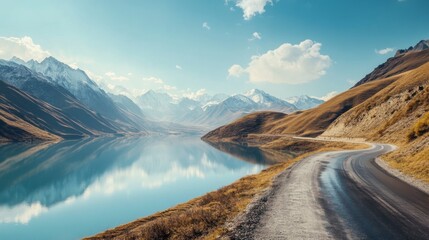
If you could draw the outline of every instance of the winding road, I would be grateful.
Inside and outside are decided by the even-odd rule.
[[[251,237],[255,239],[429,239],[429,195],[391,175],[374,162],[376,157],[393,150],[394,146],[382,144],[372,144],[372,148],[361,150],[329,152],[314,155],[304,159],[282,174],[277,178],[272,195],[267,201],[266,207]]]

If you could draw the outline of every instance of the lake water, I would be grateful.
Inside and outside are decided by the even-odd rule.
[[[203,142],[196,137],[186,137],[173,136],[167,137],[117,138],[102,138],[73,141],[65,141],[55,144],[0,144],[0,239],[76,239],[94,234],[168,208],[229,184],[243,176],[261,171],[271,160],[257,149],[226,145],[214,146],[230,153],[223,152]]]

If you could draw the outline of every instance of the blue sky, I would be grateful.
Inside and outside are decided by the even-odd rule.
[[[111,1],[95,0],[43,1],[1,1],[0,16],[0,57],[6,58],[5,52],[20,51],[8,45],[7,41],[16,41],[26,36],[30,38],[32,43],[40,46],[36,51],[53,56],[65,62],[88,71],[92,77],[112,85],[121,85],[136,92],[151,88],[160,89],[179,95],[205,91],[211,94],[221,92],[230,94],[242,92],[256,87],[282,98],[302,94],[321,96],[333,91],[342,92],[394,54],[397,49],[405,48],[429,37],[429,13],[429,1],[425,0],[272,0],[203,0]],[[384,50],[385,54],[380,54],[375,51]]]

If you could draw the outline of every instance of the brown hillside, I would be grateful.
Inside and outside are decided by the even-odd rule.
[[[368,82],[393,76],[413,69],[417,68],[426,63],[429,62],[429,48],[424,50],[416,51],[412,51],[397,55],[394,57],[390,58],[384,63],[375,68],[371,73],[367,75],[354,86],[355,87],[363,84]]]
[[[216,129],[206,134],[203,138],[204,139],[216,142],[219,141],[226,141],[224,142],[233,141],[240,141],[242,137],[247,137],[247,134],[252,133],[252,134],[265,133],[268,129],[267,125],[274,121],[282,119],[287,115],[283,113],[273,112],[257,112],[245,116],[229,124]]]
[[[323,135],[329,137],[361,137],[369,139],[373,141],[379,141],[393,143],[401,147],[398,150],[388,155],[386,159],[392,166],[399,169],[408,174],[412,175],[429,182],[429,158],[427,153],[429,152],[429,62],[425,65],[401,75],[399,79],[363,103],[344,114],[333,123]]]
[[[315,108],[304,111],[296,112],[288,115],[270,112],[266,112],[254,113],[241,118],[230,124],[223,126],[208,133],[203,139],[211,141],[235,141],[247,136],[248,133],[257,134],[287,134],[305,136],[316,136],[324,132],[331,123],[342,114],[357,105],[361,103],[370,97],[396,80],[398,76],[368,83],[349,90],[335,97],[321,105]]]
[[[18,89],[1,81],[0,82],[0,138],[15,141],[46,140],[58,140],[62,138],[74,138],[86,136],[92,134],[91,131],[87,130],[77,123],[73,122],[58,109],[45,102],[38,100]]]

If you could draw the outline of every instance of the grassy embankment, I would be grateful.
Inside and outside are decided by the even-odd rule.
[[[387,161],[390,166],[397,169],[406,174],[412,176],[425,182],[429,183],[429,112],[427,112],[416,121],[408,131],[407,140],[405,143],[401,144],[401,146],[398,150],[383,157],[384,160]]]
[[[254,198],[269,188],[276,176],[295,163],[307,156],[318,152],[345,149],[357,149],[366,148],[367,146],[363,144],[354,144],[330,142],[321,142],[302,140],[297,140],[284,137],[261,137],[260,144],[256,143],[258,136],[255,135],[251,145],[258,146],[270,152],[270,155],[279,154],[274,159],[280,159],[284,151],[292,151],[297,157],[276,164],[264,170],[258,174],[247,176],[225,187],[171,208],[137,220],[104,232],[87,239],[193,239],[197,238],[202,239],[215,239],[227,233],[226,223],[231,222],[235,217],[244,212],[247,206],[251,203]]]

